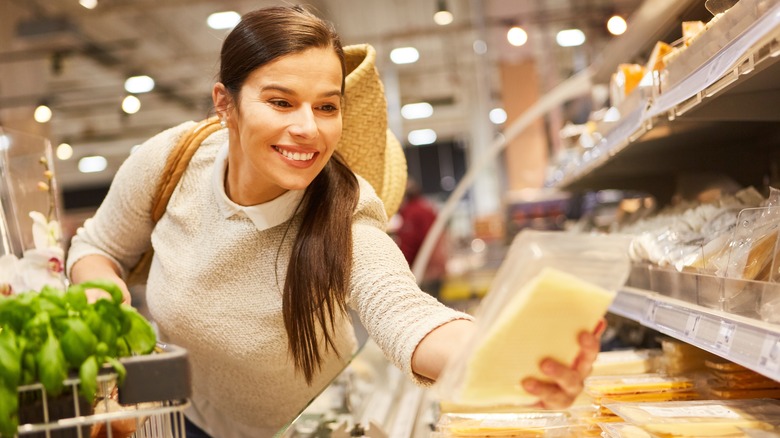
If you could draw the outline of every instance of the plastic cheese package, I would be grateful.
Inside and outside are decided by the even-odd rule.
[[[593,364],[592,376],[620,375],[633,374],[642,374],[651,372],[655,366],[655,362],[661,354],[661,349],[642,349],[640,350],[628,350],[604,351],[599,353],[596,360]]]
[[[516,237],[489,290],[476,312],[477,328],[474,336],[466,342],[455,360],[451,360],[435,386],[442,411],[468,411],[468,407],[533,405],[538,399],[525,391],[520,383],[524,377],[546,378],[539,370],[540,361],[548,356],[566,364],[572,364],[579,350],[578,332],[593,330],[613,300],[615,291],[624,284],[629,272],[628,247],[631,237],[616,235],[589,235],[525,230]]]
[[[745,436],[743,429],[772,430],[780,424],[780,401],[769,399],[755,399],[751,400],[709,400],[682,402],[650,403],[619,403],[606,405],[627,422],[640,427],[647,432],[663,437],[720,437]]]
[[[566,431],[569,427],[568,414],[561,411],[541,411],[539,412],[467,414],[443,414],[439,419],[436,426],[436,430],[443,437],[552,437],[567,436]]]

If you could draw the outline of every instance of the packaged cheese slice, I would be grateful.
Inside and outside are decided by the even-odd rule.
[[[549,431],[561,431],[569,426],[568,416],[565,412],[555,411],[539,412],[488,414],[443,414],[439,419],[436,425],[436,431],[451,437],[547,437]]]
[[[619,235],[597,236],[558,232],[522,231],[515,239],[476,315],[477,330],[445,368],[436,385],[436,392],[441,409],[455,405],[461,410],[470,406],[476,409],[493,406],[520,406],[533,404],[539,400],[522,388],[521,381],[527,377],[549,380],[539,369],[541,360],[549,357],[571,366],[580,350],[578,336],[581,331],[592,331],[606,312],[618,288],[625,284],[630,268],[627,250],[632,237]]]
[[[661,349],[643,349],[641,350],[630,350],[608,351],[600,352],[596,360],[593,364],[592,376],[622,375],[633,374],[643,374],[651,372],[655,366],[655,361],[661,354]]]
[[[513,403],[532,403],[536,401],[536,397],[525,392],[519,382],[525,377],[534,377],[544,380],[550,380],[538,370],[543,358],[553,358],[564,364],[572,364],[579,350],[578,337],[579,332],[593,330],[613,300],[614,294],[563,272],[549,268],[543,270],[536,278],[519,291],[476,349],[469,361],[461,394],[464,400],[474,404]]]
[[[606,405],[627,422],[634,424],[651,433],[666,437],[710,437],[743,436],[741,428],[750,428],[762,430],[773,430],[780,422],[780,401],[767,399],[756,399],[752,400],[711,400],[684,402],[621,404]]]

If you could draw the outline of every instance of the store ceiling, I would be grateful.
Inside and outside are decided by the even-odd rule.
[[[211,106],[210,92],[215,76],[220,45],[225,32],[207,28],[206,19],[213,11],[234,10],[242,14],[252,9],[282,2],[250,0],[100,0],[93,11],[82,7],[77,0],[0,0],[0,21],[3,25],[0,42],[0,123],[12,128],[29,118],[38,102],[47,101],[55,115],[41,131],[55,145],[66,141],[74,147],[73,158],[56,163],[59,182],[65,189],[106,185],[132,147],[161,130],[184,121],[208,117]],[[468,142],[475,96],[467,91],[478,79],[488,83],[490,96],[482,96],[491,105],[502,105],[497,66],[502,62],[534,58],[543,74],[542,86],[547,90],[570,74],[591,62],[611,38],[603,27],[606,19],[613,11],[629,17],[640,5],[641,0],[446,0],[456,20],[448,26],[438,26],[431,20],[437,6],[437,0],[312,0],[308,2],[322,16],[334,22],[346,45],[367,42],[377,47],[379,68],[391,97],[391,125],[402,140],[411,129],[433,127],[441,138]],[[138,95],[142,105],[140,112],[128,116],[120,111],[125,78],[138,74],[150,75],[157,82],[153,92]],[[425,100],[434,104],[434,117],[420,121],[404,121],[397,115],[397,105]],[[557,30],[579,26],[589,37],[585,47],[560,49],[553,41]],[[396,67],[389,62],[389,50],[401,46],[416,46],[420,52],[420,62]],[[75,168],[79,157],[95,154],[106,156],[109,164],[107,171],[83,175]],[[519,49],[506,43],[505,33],[510,23],[519,23],[529,30],[530,43]],[[489,51],[484,55],[474,54],[474,40],[484,39]]]

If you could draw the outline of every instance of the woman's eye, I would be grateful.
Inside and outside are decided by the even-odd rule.
[[[320,107],[321,109],[322,110],[326,112],[333,112],[338,111],[338,107],[332,104],[325,104]]]
[[[292,107],[291,106],[291,104],[289,102],[281,100],[274,100],[269,102],[275,106],[286,108]]]

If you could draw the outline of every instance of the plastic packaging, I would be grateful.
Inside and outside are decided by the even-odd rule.
[[[505,309],[521,288],[528,285],[544,271],[553,269],[608,291],[615,291],[624,284],[629,272],[629,263],[627,251],[631,238],[627,236],[613,235],[581,235],[558,232],[546,232],[526,230],[518,234],[510,248],[489,291],[477,311],[477,329],[475,335],[467,341],[455,360],[450,361],[436,385],[437,394],[442,404],[466,405],[475,404],[462,396],[467,375],[469,360],[474,356]],[[530,360],[524,356],[524,344],[530,339],[546,339],[546,344],[555,345],[567,340],[548,339],[549,332],[543,327],[535,327],[531,332],[517,333],[511,344],[506,346],[506,353],[502,353],[502,366]],[[495,399],[495,404],[506,404],[508,400],[517,405],[532,404],[536,399],[525,394],[519,384],[510,385]],[[556,308],[556,317],[567,314],[576,314],[580,309],[562,302]],[[570,357],[567,361],[573,360],[577,352],[576,346]],[[598,321],[593,321],[593,327],[581,327],[582,330],[593,329]],[[515,382],[520,382],[525,376],[517,376]],[[571,340],[576,343],[576,330]],[[534,364],[530,367],[538,370],[538,365]],[[478,404],[486,404],[484,397]],[[512,370],[523,368],[512,365]]]
[[[754,400],[712,400],[681,402],[651,403],[620,403],[606,405],[614,412],[628,422],[640,427],[650,433],[668,437],[743,436],[739,428],[751,428],[761,430],[772,430],[780,424],[780,401],[768,399],[756,399]]]
[[[442,414],[436,426],[436,431],[447,437],[553,437],[566,436],[566,430],[569,426],[568,416],[565,412],[549,411],[541,412],[511,413],[477,414]]]

